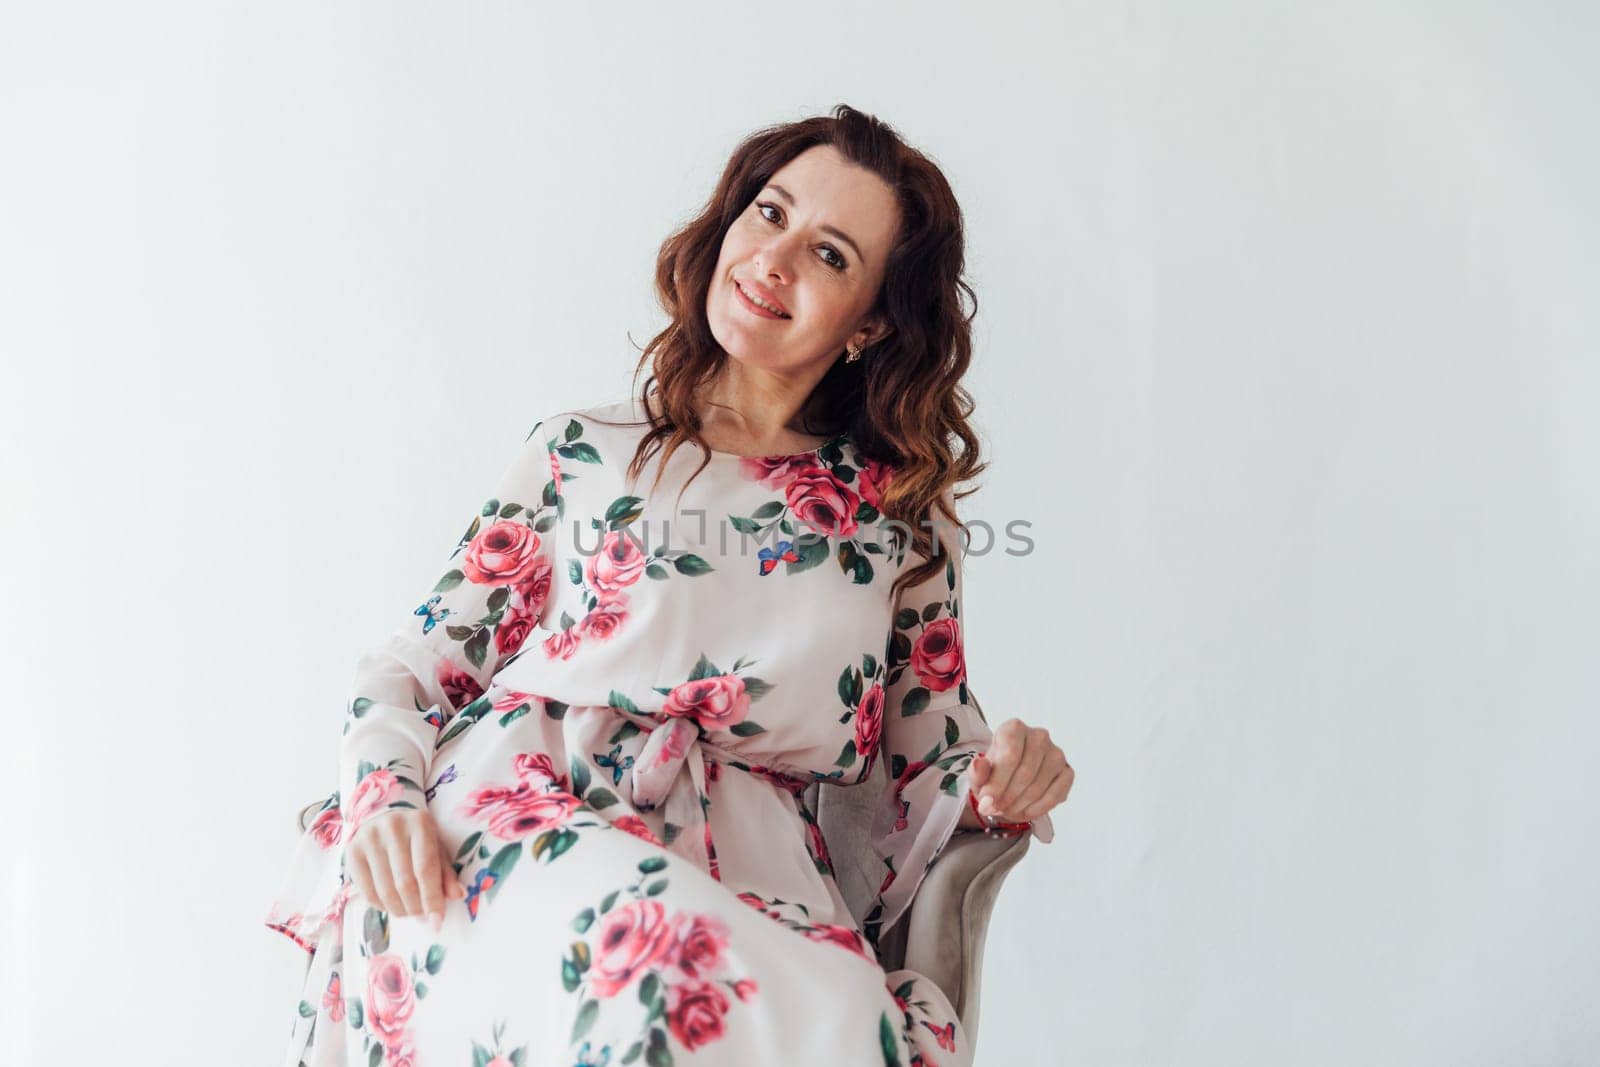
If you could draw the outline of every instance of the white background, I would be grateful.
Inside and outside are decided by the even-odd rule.
[[[1596,805],[1600,508],[1597,8],[1587,4],[1340,3],[840,4],[207,3],[8,3],[0,17],[0,350],[3,354],[5,795],[0,1060],[18,1064],[277,1064],[297,996],[302,952],[260,923],[291,850],[296,808],[329,789],[349,678],[359,653],[412,610],[537,414],[624,396],[637,350],[662,322],[650,292],[658,243],[702,204],[734,144],[750,129],[849,103],[884,118],[944,166],[966,213],[979,345],[970,384],[993,467],[968,517],[1033,523],[1034,554],[968,558],[969,670],[990,715],[1048,726],[1080,773],[1051,845],[1037,843],[1002,891],[986,957],[980,1064],[1572,1064],[1600,1062],[1600,805]]]

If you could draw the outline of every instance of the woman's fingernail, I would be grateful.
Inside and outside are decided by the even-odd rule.
[[[442,914],[435,912],[430,915],[432,927],[435,933],[440,931],[442,923]]]
[[[994,808],[994,804],[991,795],[985,794],[980,797],[979,810],[985,814],[991,814]]]

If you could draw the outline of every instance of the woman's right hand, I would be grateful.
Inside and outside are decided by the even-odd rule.
[[[368,901],[393,916],[430,915],[435,931],[439,930],[447,900],[465,898],[467,892],[447,860],[436,825],[427,808],[396,808],[373,815],[361,823],[347,845],[346,869],[357,889]]]

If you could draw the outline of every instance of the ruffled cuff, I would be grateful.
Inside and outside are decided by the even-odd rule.
[[[345,882],[342,875],[344,824],[340,812],[338,791],[333,791],[324,801],[308,827],[300,835],[277,893],[273,899],[263,923],[269,928],[283,934],[308,952],[315,952],[326,924],[339,922],[353,886]]]
[[[922,768],[897,789],[891,788],[888,802],[878,807],[871,832],[877,850],[889,869],[869,918],[879,934],[891,928],[910,905],[927,872],[955,833],[971,790],[970,765],[976,750],[958,755],[945,766],[939,765],[952,758],[947,754],[937,763]]]

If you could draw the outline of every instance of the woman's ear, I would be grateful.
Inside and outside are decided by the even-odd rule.
[[[888,324],[878,319],[872,319],[854,334],[849,340],[859,348],[865,348],[876,344],[891,334],[894,330]]]

